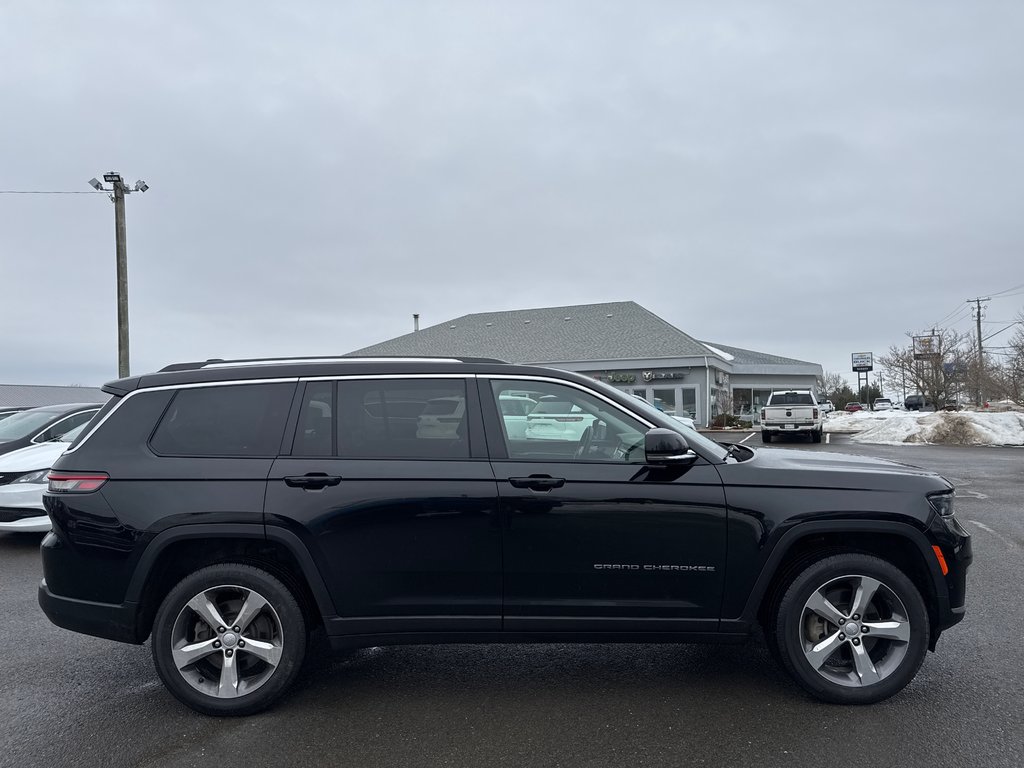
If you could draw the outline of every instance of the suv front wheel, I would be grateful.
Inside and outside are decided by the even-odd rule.
[[[158,674],[175,697],[195,710],[212,715],[246,715],[265,709],[289,687],[299,672],[306,648],[307,632],[302,612],[293,594],[276,578],[262,569],[243,564],[227,563],[204,567],[179,582],[166,596],[156,614],[152,638],[152,653]]]
[[[810,565],[788,585],[774,617],[770,638],[786,670],[806,691],[825,701],[850,704],[879,702],[895,694],[912,680],[923,662],[929,638],[929,617],[919,590],[901,570],[885,560],[865,554],[849,553],[827,557]]]

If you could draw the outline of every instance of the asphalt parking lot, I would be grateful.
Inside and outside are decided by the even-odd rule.
[[[975,563],[970,574],[967,619],[944,636],[914,682],[896,698],[870,708],[823,705],[806,697],[782,674],[758,641],[735,647],[594,645],[387,647],[337,656],[313,655],[296,689],[270,712],[244,719],[213,720],[185,709],[162,688],[153,669],[148,646],[127,646],[74,634],[51,626],[36,605],[39,536],[0,534],[0,682],[0,765],[7,766],[534,766],[876,766],[1020,766],[1024,761],[1024,661],[1017,631],[1024,626],[1024,520],[1020,501],[1024,484],[1024,449],[922,446],[861,446],[834,435],[831,444],[810,445],[798,438],[772,447],[872,454],[939,470],[958,486],[959,517],[974,536]],[[746,444],[760,444],[756,433]]]

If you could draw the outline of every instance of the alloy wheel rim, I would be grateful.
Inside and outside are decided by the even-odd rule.
[[[192,597],[181,609],[172,628],[170,641],[173,664],[184,680],[194,689],[208,696],[225,699],[246,695],[260,688],[271,678],[281,662],[284,645],[283,627],[276,611],[266,598],[254,590],[237,585],[220,585],[206,589]]]
[[[830,580],[815,590],[806,601],[801,613],[799,628],[801,647],[806,661],[817,674],[833,683],[846,687],[864,687],[879,683],[891,675],[900,667],[908,652],[911,626],[906,608],[896,593],[882,581],[866,575],[845,575]]]

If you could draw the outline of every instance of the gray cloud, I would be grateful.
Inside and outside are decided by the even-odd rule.
[[[1024,231],[1017,204],[1024,192],[1023,7],[999,3],[820,4],[524,3],[92,3],[30,3],[0,11],[0,80],[7,119],[0,121],[0,189],[86,189],[85,180],[111,167],[152,184],[150,192],[128,198],[133,370],[150,370],[175,360],[221,356],[345,352],[407,331],[415,310],[429,323],[476,311],[633,298],[695,336],[810,360],[845,372],[851,351],[882,351],[909,330],[927,327],[969,297],[1024,282],[1018,252]],[[95,384],[116,375],[111,206],[102,196],[0,196],[0,261],[4,273],[0,381]],[[1010,297],[991,309],[1011,318],[1022,302]]]

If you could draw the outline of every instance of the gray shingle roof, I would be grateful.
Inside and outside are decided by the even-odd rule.
[[[103,403],[110,397],[100,389],[88,387],[66,386],[20,385],[6,385],[0,384],[0,407],[36,407],[48,405],[78,403]]]
[[[710,355],[709,350],[693,338],[633,301],[470,314],[349,353],[353,355],[464,356],[493,357],[516,363],[550,363],[599,359],[614,360],[635,360]]]
[[[733,356],[735,365],[818,365],[810,362],[734,347],[716,342],[704,341],[703,343],[716,348]]]

